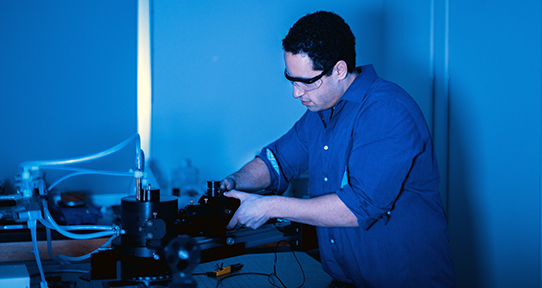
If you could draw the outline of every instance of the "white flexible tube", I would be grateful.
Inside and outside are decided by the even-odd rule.
[[[53,253],[52,246],[51,228],[47,227],[46,228],[46,233],[47,243],[48,253],[51,259],[55,261],[59,262],[63,265],[67,265],[72,264],[69,262],[59,258]]]
[[[85,255],[73,257],[60,254],[57,257],[65,261],[81,261],[90,258],[91,255],[99,251],[101,248],[106,247],[113,241],[113,239],[117,237],[117,235],[113,235],[103,244],[99,247],[93,251]]]
[[[115,229],[111,226],[103,225],[72,225],[62,226],[58,225],[63,229],[68,231],[71,230],[99,230],[101,231],[106,230],[110,230]]]
[[[43,213],[47,219],[43,219],[41,216],[37,217],[41,223],[47,227],[47,231],[48,251],[52,259],[60,261],[65,261],[69,259],[76,261],[87,259],[92,254],[98,251],[101,247],[108,246],[114,238],[123,233],[119,226],[112,227],[108,227],[96,225],[91,225],[87,226],[83,225],[68,228],[59,226],[54,220],[49,212],[46,200],[43,200]],[[85,174],[100,174],[120,176],[135,176],[137,179],[143,176],[144,155],[141,150],[140,135],[137,133],[119,144],[111,148],[101,152],[83,157],[71,159],[44,161],[30,161],[19,164],[19,167],[22,171],[22,177],[28,184],[37,179],[32,179],[30,175],[30,171],[36,171],[41,167],[45,167],[51,169],[60,169],[53,166],[79,163],[89,161],[109,155],[118,151],[128,145],[131,141],[136,140],[136,167],[139,171],[130,172],[98,171],[94,170],[68,167],[63,170],[71,170],[76,172],[65,176],[55,182],[49,189],[66,179],[73,176]],[[49,229],[54,229],[64,236],[73,239],[92,239],[107,236],[112,236],[104,244],[89,254],[77,257],[71,257],[63,255],[55,256],[53,255]],[[37,242],[36,219],[26,221],[31,232],[33,248],[32,253],[34,254],[41,278],[40,287],[47,288],[47,282],[45,279],[39,253]],[[105,230],[96,233],[82,234],[70,233],[66,230]],[[44,187],[39,186],[41,196],[46,193]]]
[[[51,215],[47,207],[47,204],[45,200],[43,200],[43,208],[45,219],[40,219],[40,222],[47,227],[53,228],[62,235],[69,238],[82,240],[83,239],[91,239],[115,235],[119,235],[120,231],[114,227],[111,227],[110,230],[93,233],[85,234],[78,234],[69,232],[64,229],[57,224]]]
[[[136,154],[139,155],[141,150],[140,137],[138,132],[130,137],[119,144],[113,147],[98,153],[78,158],[58,160],[34,161],[30,161],[19,164],[19,168],[28,168],[48,166],[62,165],[78,163],[84,162],[100,158],[109,155],[118,151],[129,144],[131,141],[136,140]]]
[[[41,278],[40,287],[43,288],[49,287],[47,286],[47,282],[45,279],[43,269],[40,258],[39,253],[37,242],[36,220],[35,219],[33,220],[28,220],[27,223],[29,230],[30,228],[33,247],[32,253],[34,254],[38,268]]]
[[[40,222],[47,227],[48,227],[55,230],[65,237],[78,240],[82,240],[91,239],[110,236],[119,234],[118,233],[118,232],[114,230],[104,231],[92,233],[84,234],[78,234],[69,232],[59,227],[56,223],[50,221],[55,221],[51,219],[49,219],[44,220],[40,219]]]
[[[117,235],[110,236],[110,239],[103,244],[95,250],[87,254],[82,256],[74,257],[66,256],[61,254],[55,255],[52,249],[52,242],[50,230],[55,228],[47,220],[41,221],[46,227],[46,232],[48,252],[50,258],[65,265],[69,265],[71,263],[68,261],[81,261],[87,259],[94,253],[98,252],[100,248],[107,247]],[[112,227],[103,225],[74,225],[70,226],[58,226],[65,230],[109,230],[113,229]]]
[[[111,226],[103,225],[70,225],[62,226],[57,224],[57,227],[59,227],[63,230],[67,231],[74,230],[82,230],[80,231],[87,230],[96,230],[101,231],[114,230],[115,228]],[[40,221],[44,226],[50,229],[55,229],[55,226],[51,225],[48,220],[42,220],[44,221]]]
[[[72,168],[73,169],[81,170],[82,171],[72,173],[64,176],[59,179],[52,184],[46,190],[51,191],[53,187],[60,183],[68,178],[79,175],[92,174],[108,175],[113,176],[121,176],[134,177],[136,173],[132,172],[125,172],[107,171],[103,171],[86,169]],[[70,170],[72,169],[68,169],[66,170]],[[82,170],[87,170],[85,171]]]

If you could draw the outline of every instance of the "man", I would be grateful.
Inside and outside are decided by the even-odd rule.
[[[236,172],[222,180],[221,188],[227,191],[224,195],[240,199],[241,205],[228,225],[229,229],[241,225],[256,229],[272,218],[281,218],[316,226],[323,269],[336,280],[333,285],[347,285],[361,287],[455,287],[454,274],[444,210],[439,192],[439,173],[430,135],[421,111],[413,99],[397,85],[379,78],[371,65],[355,67],[355,39],[349,26],[335,13],[319,11],[305,16],[293,25],[283,42],[286,69],[285,77],[293,83],[293,94],[308,110],[287,133],[263,149],[259,155]],[[266,189],[282,192],[286,190],[289,180],[303,174],[308,168],[310,200],[280,196],[264,196],[242,192]]]

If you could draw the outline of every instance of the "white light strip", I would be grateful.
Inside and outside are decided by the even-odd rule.
[[[150,147],[151,124],[152,102],[151,64],[150,45],[150,0],[138,0],[138,36],[137,59],[137,131],[141,138],[141,147],[145,154],[146,163],[151,158]]]

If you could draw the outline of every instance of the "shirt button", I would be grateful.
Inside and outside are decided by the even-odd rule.
[[[326,144],[324,147],[324,150],[328,150],[328,146]]]
[[[324,177],[324,181],[327,182],[328,180],[328,178],[326,177]]]
[[[330,241],[333,245],[335,243],[334,239],[331,239]]]

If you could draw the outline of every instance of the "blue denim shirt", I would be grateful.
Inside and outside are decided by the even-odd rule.
[[[309,170],[309,189],[311,198],[334,192],[357,217],[359,228],[335,228],[317,227],[320,253],[324,270],[337,280],[354,283],[359,287],[455,287],[454,274],[444,209],[439,191],[439,173],[430,135],[422,113],[415,101],[399,86],[378,77],[371,64],[357,69],[360,73],[333,109],[317,112],[307,111],[286,134],[264,148],[259,156],[266,162],[273,178],[270,189],[285,191],[289,180]],[[267,149],[273,152],[280,171],[279,176],[267,156]]]

